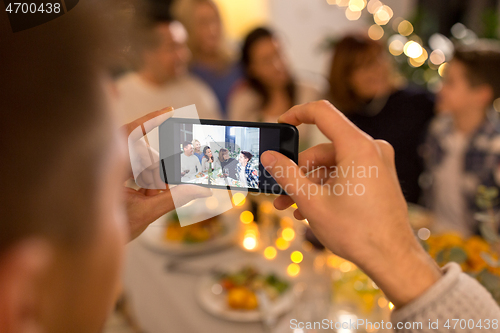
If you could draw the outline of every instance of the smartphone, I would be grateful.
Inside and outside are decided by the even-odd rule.
[[[159,126],[160,174],[163,181],[168,184],[196,184],[205,187],[277,194],[287,194],[264,168],[260,162],[260,157],[263,152],[270,150],[280,152],[297,163],[298,155],[298,131],[295,126],[287,124],[231,121],[178,118],[170,118]]]

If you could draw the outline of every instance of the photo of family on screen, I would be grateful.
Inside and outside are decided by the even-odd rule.
[[[181,182],[186,183],[238,187],[258,189],[259,185],[259,128],[234,126],[205,125],[197,124],[181,124],[180,132],[181,152],[180,164]]]

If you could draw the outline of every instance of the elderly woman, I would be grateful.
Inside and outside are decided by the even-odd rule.
[[[247,151],[241,151],[238,160],[237,171],[237,175],[242,187],[258,188],[258,183],[259,179],[258,172],[249,163],[253,156],[254,155]]]

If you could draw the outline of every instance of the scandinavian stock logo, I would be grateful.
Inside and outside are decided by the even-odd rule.
[[[13,32],[17,32],[35,27],[48,22],[65,14],[75,7],[79,2],[79,0],[65,0],[25,1],[13,0],[15,1],[4,0],[5,10],[8,16],[10,23]]]

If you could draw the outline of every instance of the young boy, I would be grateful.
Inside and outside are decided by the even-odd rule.
[[[475,204],[479,186],[499,188],[500,182],[500,124],[497,113],[493,107],[493,102],[500,97],[500,51],[492,46],[479,44],[474,48],[458,50],[445,69],[442,89],[438,95],[437,107],[440,114],[431,124],[424,151],[424,158],[427,170],[426,176],[427,190],[425,199],[435,213],[438,229],[457,231],[465,236],[478,232],[478,223],[473,215],[484,209]]]

